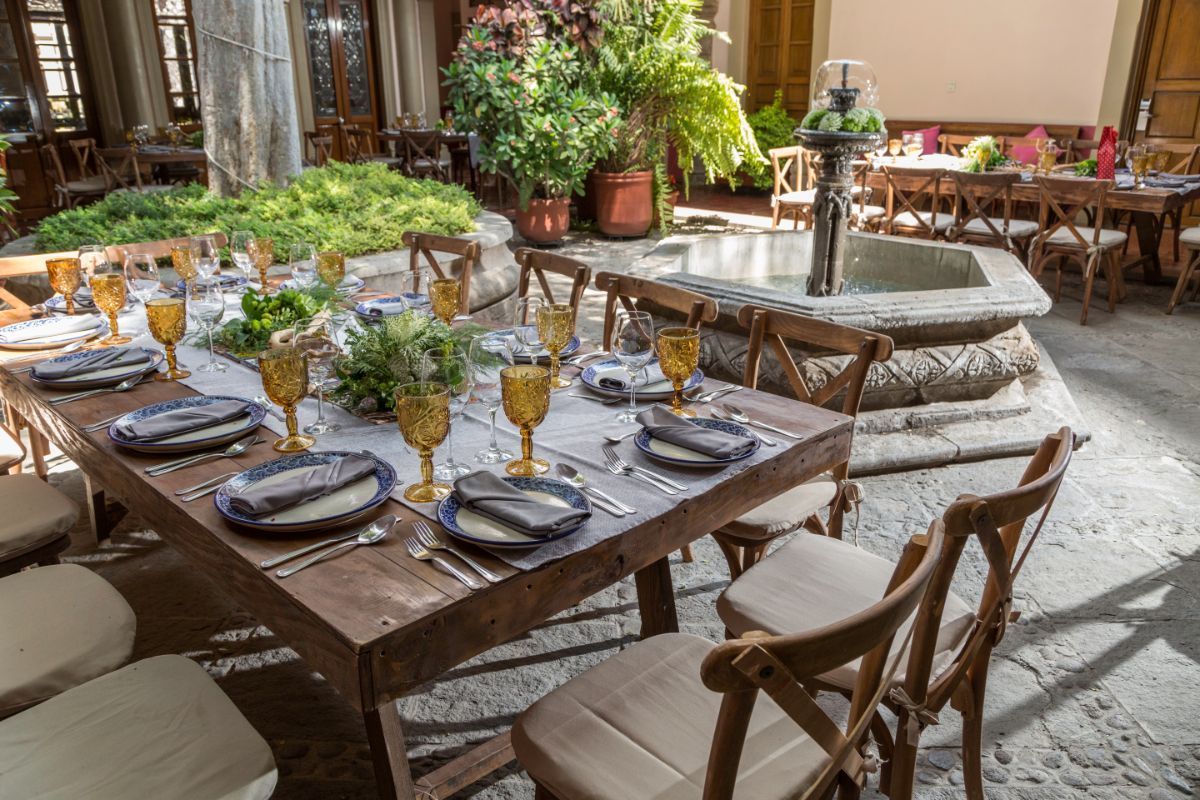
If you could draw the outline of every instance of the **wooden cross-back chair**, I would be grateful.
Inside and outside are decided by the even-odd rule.
[[[186,246],[196,237],[186,236],[162,240],[107,246],[106,252],[110,260],[118,264],[122,263],[126,254],[147,254],[157,260],[170,258],[173,247]],[[217,231],[206,234],[197,234],[197,236],[211,236],[215,241],[218,248],[224,248],[228,243],[227,234]]]
[[[1030,148],[1041,151],[1039,150],[1051,139],[1042,137],[1001,137],[997,140],[1001,147],[1002,154],[1006,156],[1010,156],[1012,150],[1019,147]]]
[[[948,241],[999,247],[1025,260],[1030,239],[1037,233],[1038,224],[1031,220],[1012,219],[1012,187],[1021,180],[1020,174],[1011,172],[972,173],[956,170],[951,172],[955,185],[955,219],[946,236]],[[996,217],[997,206],[1002,213]]]
[[[968,798],[982,800],[980,752],[984,698],[990,656],[1013,617],[1011,607],[1013,585],[1047,519],[1069,463],[1075,442],[1072,431],[1065,427],[1044,439],[1015,488],[984,497],[961,494],[942,516],[946,534],[940,561],[911,626],[912,638],[905,668],[896,676],[882,704],[898,717],[894,737],[881,715],[871,727],[884,763],[879,787],[894,800],[911,798],[916,753],[922,729],[938,722],[938,714],[948,702],[963,714],[963,756]],[[797,536],[731,584],[717,601],[718,613],[733,638],[758,630],[770,636],[791,630],[797,625],[826,625],[870,603],[889,582],[894,568],[891,562],[848,543],[824,537]],[[990,570],[979,604],[969,604],[950,590],[960,558],[971,536],[978,538]],[[851,664],[819,674],[806,684],[811,690],[849,694],[856,691],[860,665]],[[1023,536],[1027,520],[1036,519],[1034,530]]]
[[[54,188],[54,205],[59,208],[71,209],[85,201],[103,198],[113,188],[108,177],[104,175],[95,175],[69,180],[56,146],[50,142],[39,147],[43,170]]]
[[[323,167],[332,159],[333,135],[326,131],[306,131],[304,135],[306,141],[313,152],[313,164],[317,167]]]
[[[514,253],[514,257],[520,268],[517,297],[522,298],[527,296],[531,287],[531,278],[535,278],[539,287],[547,301],[552,304],[558,302],[546,274],[553,274],[572,280],[567,302],[577,312],[584,293],[591,279],[591,268],[582,262],[568,257],[522,246]]]
[[[773,175],[772,210],[772,229],[776,229],[783,217],[792,217],[794,229],[799,229],[801,222],[807,230],[812,225],[812,208],[815,192],[805,184],[811,183],[812,172],[809,152],[798,146],[771,148],[768,154],[772,163]]]
[[[885,335],[748,303],[739,310],[738,322],[749,331],[743,381],[747,388],[757,388],[765,348],[769,346],[797,400],[823,407],[842,393],[840,412],[856,418],[872,363],[888,361],[893,351],[893,341]],[[772,540],[801,528],[816,534],[841,537],[843,515],[847,505],[858,500],[848,481],[849,460],[813,479],[782,493],[712,533],[727,560],[733,580],[761,559]],[[788,346],[789,341],[814,352],[837,354],[850,357],[837,371],[827,375],[817,389],[810,389]],[[821,519],[820,512],[828,509],[828,522]]]
[[[880,205],[870,205],[867,201],[872,198],[872,190],[868,185],[871,163],[865,160],[859,160],[852,163],[854,179],[854,187],[858,194],[857,201],[853,204],[850,222],[853,228],[859,230],[878,231],[880,225],[886,215],[886,208]]]
[[[1200,172],[1200,144],[1178,144],[1167,143],[1154,145],[1159,149],[1180,157],[1169,165],[1167,170],[1161,174],[1174,175],[1194,175]],[[1181,238],[1183,227],[1183,215],[1186,206],[1180,206],[1172,210],[1153,217],[1155,225],[1156,240],[1160,240],[1168,227],[1172,229],[1173,260],[1179,262],[1181,255]],[[1122,252],[1127,254],[1129,242],[1132,237],[1135,222],[1133,214],[1129,212],[1125,227],[1127,238]]]
[[[886,213],[882,226],[885,233],[911,236],[933,240],[948,230],[953,221],[952,215],[940,210],[941,200],[941,182],[946,173],[946,169],[884,165],[882,169],[886,184]],[[923,205],[928,205],[928,210],[923,209]]]
[[[684,317],[684,326],[699,329],[703,323],[710,323],[716,321],[718,310],[717,301],[699,293],[671,285],[639,277],[604,271],[595,275],[595,287],[606,294],[603,334],[603,344],[607,347],[611,342],[617,316],[620,311],[648,310],[640,306],[643,302],[672,311]]]
[[[669,798],[782,800],[828,798],[840,789],[843,797],[856,797],[876,763],[862,754],[861,745],[901,660],[888,652],[904,653],[909,641],[903,633],[935,573],[944,540],[943,524],[935,519],[926,533],[911,538],[884,591],[856,611],[826,624],[804,625],[781,636],[756,633],[717,645],[696,636],[669,633],[638,642],[551,693],[521,714],[511,732],[516,757],[536,784],[538,800],[627,800],[631,798]],[[813,676],[862,659],[845,728],[820,708],[805,688]]]
[[[441,139],[438,130],[420,131],[408,129],[400,129],[404,154],[404,168],[408,174],[418,177],[432,178],[441,182],[449,182],[449,163],[441,157]]]
[[[403,163],[403,159],[389,154],[375,152],[375,142],[373,134],[369,131],[353,126],[347,126],[345,130],[347,146],[347,160],[351,163],[381,163],[392,169],[400,169]]]
[[[939,152],[945,154],[956,156],[961,156],[961,151],[977,137],[972,135],[939,134],[938,139]],[[996,137],[999,145],[1002,141],[1002,137]]]
[[[469,304],[471,280],[474,267],[480,260],[482,251],[478,241],[421,232],[407,231],[402,234],[402,241],[410,251],[410,269],[414,274],[420,269],[422,255],[437,279],[456,278],[460,281],[460,313],[468,314],[472,311]],[[462,263],[457,275],[451,273],[451,264],[442,265],[433,253],[450,254]]]
[[[1033,244],[1030,267],[1034,277],[1040,277],[1049,262],[1054,261],[1056,266],[1055,302],[1061,301],[1064,264],[1078,260],[1082,268],[1084,283],[1080,324],[1086,325],[1093,285],[1097,273],[1103,268],[1108,286],[1108,311],[1115,314],[1116,304],[1124,292],[1120,261],[1122,248],[1127,238],[1122,231],[1103,228],[1098,224],[1090,227],[1076,225],[1075,219],[1086,209],[1092,210],[1095,220],[1103,221],[1107,194],[1112,181],[1083,178],[1063,178],[1034,176],[1040,197],[1039,230]]]
[[[80,138],[78,139],[68,139],[68,144],[76,160],[80,176],[86,178],[102,174],[103,170],[97,167],[98,155],[96,151],[96,141],[92,138]]]

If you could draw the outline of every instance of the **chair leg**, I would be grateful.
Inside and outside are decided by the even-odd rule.
[[[39,431],[31,427],[28,427],[30,442],[30,454],[36,475],[44,481],[48,476],[48,469],[46,463],[49,447],[48,439]]]
[[[983,668],[976,671],[971,677],[973,700],[969,715],[964,713],[962,753],[965,789],[968,800],[985,800],[982,776],[982,764],[983,710],[988,671],[984,662]]]
[[[1173,254],[1173,262],[1178,263],[1181,257],[1181,244],[1180,240],[1182,225],[1182,207],[1172,212],[1170,219],[1172,224]]]
[[[781,208],[778,203],[772,207],[772,230],[777,229],[780,221],[781,213]]]
[[[740,548],[722,537],[718,531],[712,535],[720,548],[729,568],[731,580],[735,580],[742,574],[742,566]]]
[[[878,782],[879,790],[884,794],[890,796],[892,779],[892,764],[895,749],[891,734],[886,722],[876,709],[873,715],[870,725],[871,735],[877,746],[881,763]]]
[[[1067,259],[1063,256],[1059,256],[1056,260],[1055,264],[1056,270],[1055,294],[1054,299],[1055,303],[1061,303],[1063,275],[1063,268]]]
[[[691,545],[687,544],[680,549],[681,558],[684,563],[694,563],[694,556]]]
[[[1182,301],[1184,295],[1187,290],[1189,281],[1198,264],[1200,264],[1200,249],[1192,250],[1189,258],[1182,268],[1178,280],[1168,304],[1166,312],[1168,315],[1172,314],[1174,307]]]
[[[1085,265],[1085,276],[1080,323],[1082,325],[1086,325],[1091,296],[1096,272],[1098,270],[1100,257],[1094,253],[1087,261]]]
[[[904,726],[906,719],[906,715],[902,710],[899,720],[897,730],[898,734],[895,740],[889,765],[891,776],[888,784],[889,788],[888,795],[892,800],[911,800],[914,791],[915,767],[918,751],[918,746],[909,743],[904,731]]]
[[[1114,250],[1102,256],[1106,267],[1108,290],[1108,309],[1110,314],[1116,312],[1116,306],[1121,289],[1121,277],[1120,256]]]

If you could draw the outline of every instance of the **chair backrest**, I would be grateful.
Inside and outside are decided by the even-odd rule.
[[[410,172],[419,167],[421,171],[433,172],[440,180],[444,180],[445,176],[441,165],[440,152],[441,141],[439,132],[435,130],[425,131],[406,129],[400,129],[402,139],[406,167]]]
[[[449,266],[440,264],[434,254],[435,252],[449,254],[462,260],[461,269],[457,277],[460,282],[460,313],[470,313],[469,301],[471,280],[474,266],[481,258],[481,247],[477,241],[421,232],[407,231],[402,234],[402,241],[410,250],[410,270],[415,273],[420,267],[420,260],[423,255],[436,277],[440,279],[455,277],[447,271]]]
[[[938,137],[939,153],[948,154],[955,156],[960,156],[962,149],[977,137],[970,135],[940,134]]]
[[[1168,143],[1166,144],[1156,144],[1157,147],[1179,157],[1178,160],[1171,159],[1174,163],[1169,165],[1167,171],[1172,174],[1186,174],[1193,175],[1200,171],[1200,144],[1193,144],[1189,143],[1181,144]]]
[[[1021,180],[1020,174],[1010,172],[970,173],[958,169],[950,172],[955,183],[955,220],[948,236],[951,241],[964,236],[974,241],[986,241],[1010,251],[1015,248],[1008,234],[1012,211],[1012,187]],[[966,227],[973,220],[979,220],[985,230],[965,231]],[[994,221],[996,204],[1002,205],[999,228]]]
[[[828,756],[821,770],[801,798],[826,797],[835,782],[849,781],[861,787],[868,768],[858,748],[901,659],[899,655],[889,658],[889,652],[903,653],[907,647],[893,647],[893,638],[918,607],[935,573],[944,545],[943,523],[936,519],[925,534],[914,536],[905,546],[883,599],[851,616],[814,630],[775,636],[758,633],[717,645],[704,660],[700,676],[708,689],[724,694],[708,762],[703,795],[706,800],[728,800],[734,796],[738,764],[758,692],[763,690]],[[821,709],[804,687],[812,678],[862,657],[845,732]]]
[[[347,149],[347,161],[351,163],[359,163],[368,160],[368,156],[373,150],[371,133],[354,126],[347,126],[345,130]]]
[[[572,280],[568,303],[577,313],[584,292],[591,278],[591,268],[582,262],[574,259],[536,249],[523,247],[516,250],[514,257],[520,269],[517,298],[525,298],[529,293],[531,277],[535,277],[547,302],[553,304],[557,302],[546,275],[552,273]]]
[[[671,285],[643,278],[611,272],[598,272],[595,277],[595,287],[606,294],[603,334],[603,344],[606,348],[611,342],[617,316],[619,310],[633,311],[640,309],[642,301],[673,311],[685,317],[685,326],[699,329],[702,323],[715,321],[718,313],[717,301],[704,295]]]
[[[194,237],[186,236],[162,240],[108,246],[106,250],[109,259],[118,263],[122,262],[125,254],[130,253],[149,254],[156,260],[169,258],[173,247],[184,246],[188,245]],[[207,235],[213,237],[218,247],[226,247],[228,239],[225,233],[217,231],[212,233],[196,235]]]
[[[884,165],[882,169],[886,183],[886,201],[885,230],[891,234],[895,229],[914,230],[932,239],[936,233],[937,217],[939,211],[941,192],[940,183],[947,170],[940,168],[930,168]],[[923,204],[925,197],[929,198],[929,220],[922,217],[919,207]],[[898,225],[895,221],[896,217],[907,212],[911,216],[903,223]]]
[[[772,164],[773,174],[773,204],[780,196],[800,190],[800,166],[802,149],[798,146],[791,146],[770,149],[768,154]]]
[[[1009,156],[1012,150],[1017,147],[1032,148],[1040,152],[1041,148],[1049,141],[1049,138],[1043,137],[1001,137],[999,140],[1002,154]]]
[[[992,649],[1000,640],[1010,619],[1013,584],[1050,511],[1069,464],[1076,439],[1070,428],[1065,427],[1043,439],[1015,488],[983,497],[967,494],[959,496],[942,516],[946,531],[945,550],[914,623],[913,644],[905,674],[905,702],[937,712],[950,700],[960,682],[986,667]],[[941,631],[942,614],[957,565],[969,537],[978,537],[989,567],[988,577],[972,630],[964,639],[949,666],[936,677],[932,677],[932,664]],[[1028,518],[1039,518],[1019,556],[1018,550]]]
[[[313,163],[318,167],[324,166],[332,157],[333,138],[332,134],[315,131],[306,131],[304,135],[306,140],[313,150],[314,158]]]
[[[859,187],[858,202],[860,212],[863,211],[872,192],[869,182],[871,167],[871,161],[865,160],[856,160],[852,162],[852,171],[854,183]]]
[[[67,177],[57,147],[52,143],[45,143],[39,148],[43,169],[47,175],[56,186],[64,190],[67,183]]]
[[[1103,220],[1107,193],[1113,181],[1070,177],[1050,177],[1037,175],[1033,177],[1038,188],[1040,205],[1039,220],[1038,247],[1044,246],[1047,239],[1059,230],[1066,230],[1074,240],[1067,247],[1086,250],[1099,244],[1102,228],[1099,222]],[[1090,207],[1093,211],[1097,224],[1091,229],[1092,238],[1089,242],[1075,223],[1077,216]]]
[[[97,156],[95,138],[80,138],[78,139],[69,139],[68,143],[75,157],[81,178],[93,177],[101,172],[96,168],[95,160]]]

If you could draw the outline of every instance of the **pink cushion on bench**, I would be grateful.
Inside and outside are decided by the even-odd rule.
[[[1031,146],[1014,146],[1009,153],[1010,158],[1027,164],[1031,164],[1037,162],[1038,154],[1035,148]],[[1027,133],[1024,138],[1050,138],[1049,134],[1044,125],[1040,125]]]
[[[903,130],[902,134],[920,133],[924,137],[923,141],[924,147],[922,155],[936,154],[938,150],[938,139],[941,129],[940,124],[926,129],[916,130]]]

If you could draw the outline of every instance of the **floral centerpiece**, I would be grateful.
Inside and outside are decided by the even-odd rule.
[[[1002,149],[994,136],[980,136],[973,139],[962,151],[963,163],[961,168],[963,171],[977,173],[992,171],[1008,164],[1010,160],[1003,155]]]

